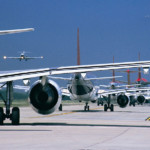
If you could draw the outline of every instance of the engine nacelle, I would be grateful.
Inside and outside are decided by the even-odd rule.
[[[126,107],[129,102],[129,98],[125,95],[119,95],[117,98],[117,102],[120,107],[122,108]]]
[[[40,114],[49,114],[54,112],[60,105],[62,97],[61,95],[61,91],[59,87],[54,81],[50,80],[43,86],[41,83],[41,80],[39,80],[35,82],[30,89],[29,93],[29,97],[28,99],[33,109]]]
[[[145,101],[145,97],[143,95],[139,95],[137,98],[137,102],[140,104],[143,104]]]

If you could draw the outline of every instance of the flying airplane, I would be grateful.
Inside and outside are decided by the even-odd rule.
[[[69,74],[74,74],[74,79],[76,79],[78,84],[71,87],[70,88],[70,89],[73,94],[83,94],[88,95],[92,94],[93,90],[91,86],[91,83],[88,83],[85,79],[86,85],[81,84],[83,80],[82,81],[83,77],[82,73],[97,71],[112,70],[130,68],[134,68],[143,67],[145,73],[149,70],[150,65],[150,61],[138,61],[134,62],[112,63],[101,64],[85,65],[70,66],[51,68],[47,68],[37,69],[10,71],[0,72],[0,83],[3,83],[3,85],[6,85],[6,97],[7,98],[3,99],[6,110],[4,113],[4,108],[0,107],[0,125],[3,125],[4,120],[6,119],[10,119],[13,125],[19,125],[20,121],[20,111],[18,107],[13,107],[11,112],[11,106],[13,98],[13,82],[17,80],[29,79],[32,78],[39,77],[39,80],[38,80],[30,87],[28,100],[34,110],[40,114],[44,115],[53,113],[54,111],[58,109],[61,103],[62,96],[61,89],[56,82],[52,80],[48,80],[48,76],[54,75]],[[120,97],[119,96],[118,101],[120,104],[125,105],[128,101],[129,100],[124,97]],[[74,86],[79,86],[81,91],[77,90],[76,92]]]
[[[37,59],[38,58],[43,59],[43,56],[37,57],[29,57],[24,54],[29,52],[22,51],[24,52],[21,52],[20,56],[18,57],[9,57],[5,56],[2,58],[7,59],[17,59],[21,61],[21,60],[25,60],[26,61],[32,59]]]
[[[19,29],[7,30],[0,30],[0,35],[12,34],[17,33],[25,32],[34,31],[34,28],[27,28],[23,29]]]

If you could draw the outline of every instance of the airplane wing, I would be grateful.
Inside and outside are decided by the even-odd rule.
[[[7,59],[22,59],[19,57],[9,57],[5,56],[2,58]]]
[[[109,90],[104,90],[100,89],[99,91],[98,89],[98,94],[102,96],[105,96],[113,94],[125,93],[127,91],[123,89],[119,89]]]
[[[51,79],[52,79],[65,80],[69,80],[70,82],[71,78],[58,77],[50,76],[47,77]]]
[[[67,96],[69,96],[70,98],[70,93],[67,88],[61,88],[62,95]]]
[[[0,35],[10,34],[17,33],[25,32],[34,31],[34,28],[24,28],[26,29],[21,29],[7,30],[0,30]]]
[[[97,78],[85,78],[85,80],[97,80],[110,79],[115,78],[113,77],[99,77]],[[59,77],[49,76],[49,78],[53,79],[66,80],[71,80],[73,78],[69,78]],[[117,78],[121,77],[123,76],[114,76]]]
[[[87,80],[99,80],[108,79],[119,78],[123,76],[112,76],[110,77],[104,77],[92,78],[87,78]],[[85,78],[85,80],[86,80],[86,79]]]
[[[107,70],[118,69],[131,68],[135,68],[142,67],[147,69],[150,65],[150,61],[137,61],[135,62],[116,63],[100,64],[93,65],[89,65],[71,66],[64,67],[52,68],[46,68],[42,69],[28,70],[14,71],[0,72],[0,82],[5,82],[9,81],[18,80],[29,78],[39,77],[42,76],[46,76],[60,74],[76,73],[80,72],[81,73],[85,72],[100,71]]]
[[[25,59],[43,59],[43,56],[39,57],[25,57]]]

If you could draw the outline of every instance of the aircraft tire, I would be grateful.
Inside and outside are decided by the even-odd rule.
[[[114,109],[114,105],[112,103],[110,106],[110,109],[113,113]]]
[[[3,125],[4,117],[4,112],[2,107],[0,107],[0,125]]]
[[[60,104],[59,109],[59,111],[62,111],[62,104]]]
[[[12,125],[19,125],[20,121],[20,111],[18,107],[14,107],[12,110],[11,118],[12,122]]]
[[[84,106],[84,111],[86,111],[86,108],[88,107]]]
[[[106,103],[104,106],[104,111],[107,111],[108,108]]]

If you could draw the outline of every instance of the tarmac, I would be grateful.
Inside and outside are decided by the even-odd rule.
[[[150,150],[150,121],[145,121],[150,115],[150,105],[145,105],[133,107],[120,108],[117,106],[115,106],[114,112],[103,112],[103,106],[96,106],[96,104],[90,104],[90,111],[83,111],[84,105],[68,105],[63,107],[63,111],[57,111],[52,114],[44,116],[36,113],[29,107],[20,107],[21,117],[21,122],[19,126],[12,126],[9,120],[5,121],[3,126],[0,126],[0,149],[7,150],[11,149],[12,150],[32,150],[36,149],[41,150],[45,149],[52,150]]]

